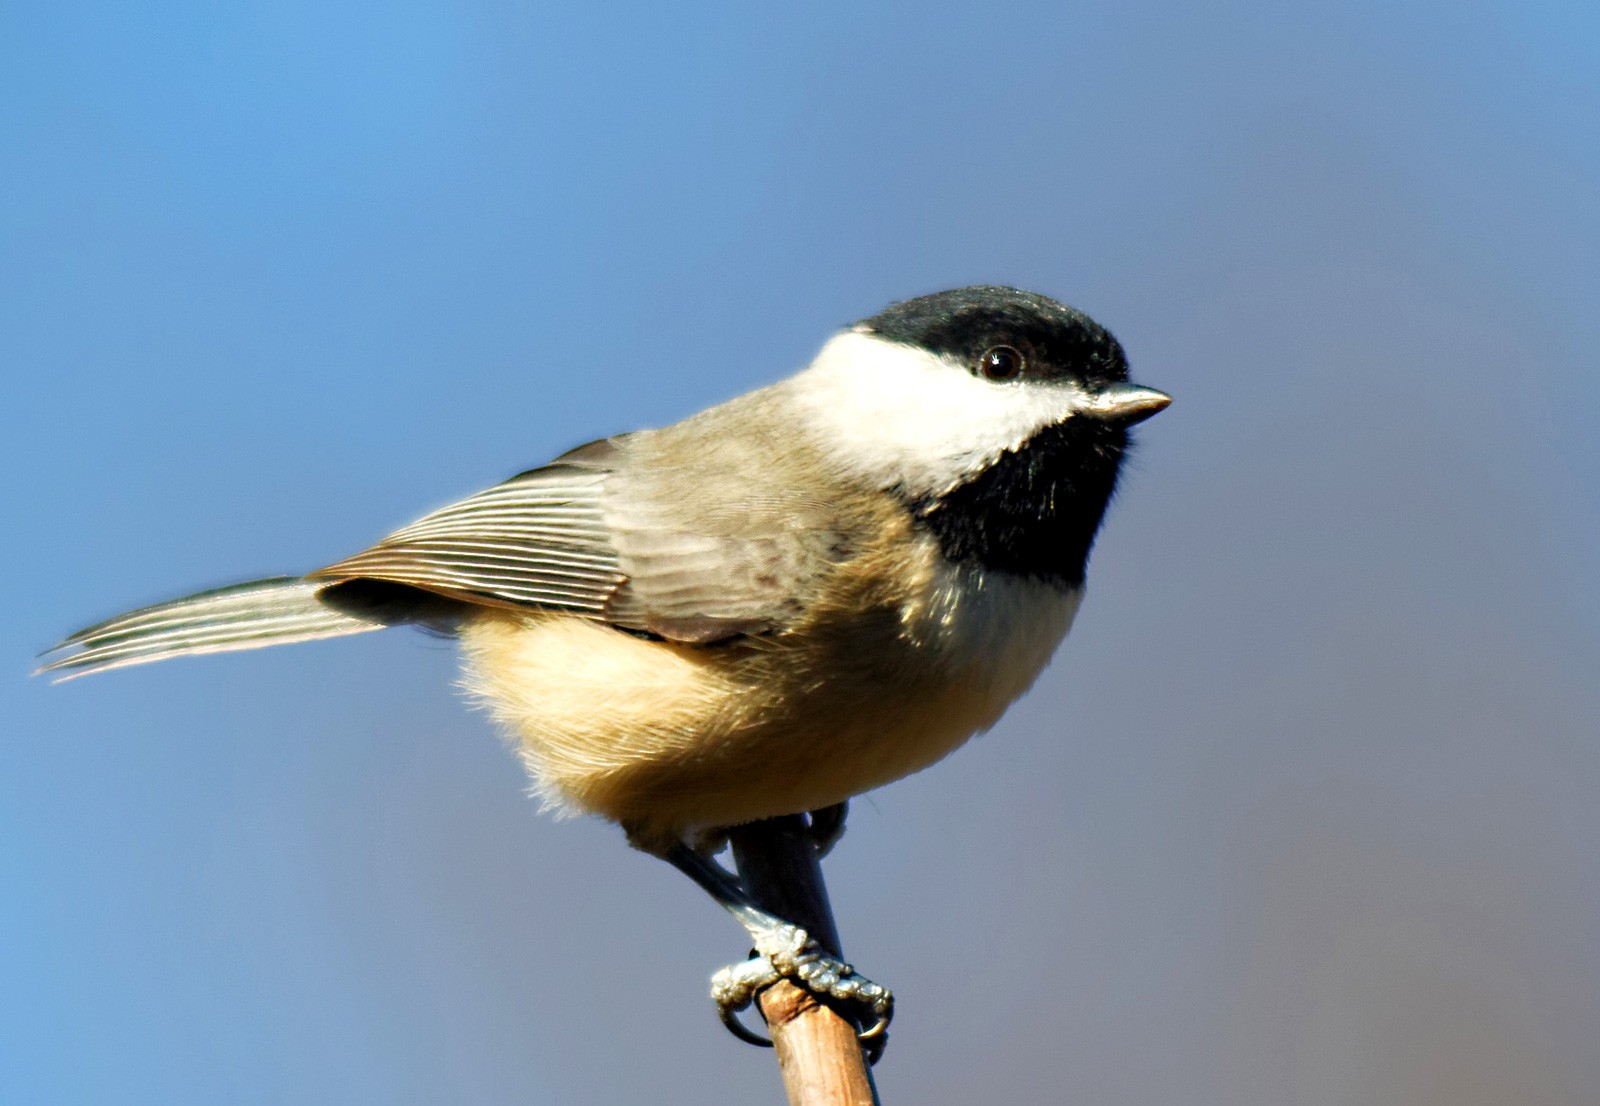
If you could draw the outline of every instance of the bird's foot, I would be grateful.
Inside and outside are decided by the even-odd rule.
[[[849,801],[843,801],[830,806],[810,811],[807,818],[808,830],[816,849],[819,858],[826,857],[842,837],[845,832]]]
[[[721,969],[712,976],[711,993],[723,1022],[734,1035],[754,1045],[771,1046],[771,1041],[752,1032],[739,1021],[738,1014],[753,1004],[760,991],[781,979],[787,979],[814,996],[840,1002],[861,1012],[857,1022],[868,1026],[857,1034],[874,1062],[882,1050],[893,1011],[893,996],[888,989],[857,973],[851,965],[828,953],[800,927],[784,924],[761,936],[751,959]]]

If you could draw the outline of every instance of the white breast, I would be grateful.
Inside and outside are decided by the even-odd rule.
[[[907,637],[935,653],[992,705],[994,718],[1033,683],[1070,627],[1081,601],[1081,589],[1066,591],[1046,583],[967,565],[952,564],[940,559],[922,601],[906,610]]]

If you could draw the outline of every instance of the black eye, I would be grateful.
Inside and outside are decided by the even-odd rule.
[[[981,355],[977,367],[982,376],[992,381],[1002,381],[1014,379],[1022,373],[1025,363],[1023,354],[1011,346],[997,346],[989,349]]]

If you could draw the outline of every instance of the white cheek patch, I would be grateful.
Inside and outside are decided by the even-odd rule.
[[[831,339],[807,369],[784,383],[806,425],[820,435],[832,456],[856,474],[882,486],[899,485],[915,495],[938,495],[1045,427],[1060,422],[1090,405],[1090,397],[1072,384],[998,383],[976,377],[966,365],[864,332],[850,330]]]

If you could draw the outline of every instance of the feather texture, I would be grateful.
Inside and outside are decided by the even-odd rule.
[[[311,574],[311,579],[327,582],[367,578],[395,582],[484,605],[537,608],[597,616],[624,578],[600,506],[607,471],[603,466],[562,459],[445,507],[392,534],[367,550]]]
[[[323,584],[291,576],[238,584],[128,612],[75,633],[47,653],[39,671],[61,673],[60,679],[183,655],[221,652],[352,634],[383,628],[391,622],[378,614],[341,610],[316,598]]]
[[[330,584],[372,579],[418,588],[481,606],[566,613],[680,642],[702,644],[784,629],[800,617],[819,580],[849,553],[853,523],[843,492],[794,455],[804,455],[764,389],[670,427],[598,441],[426,516],[359,553],[309,575]]]

